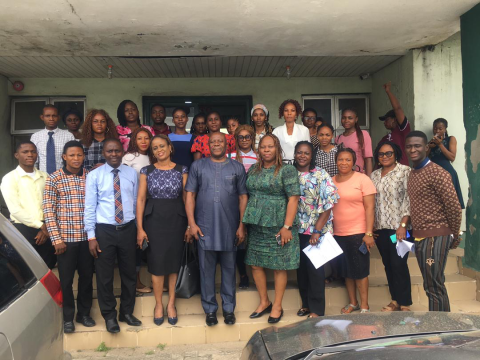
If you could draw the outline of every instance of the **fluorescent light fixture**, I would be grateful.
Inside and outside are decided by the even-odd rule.
[[[193,102],[191,101],[185,101],[185,104],[190,104]]]

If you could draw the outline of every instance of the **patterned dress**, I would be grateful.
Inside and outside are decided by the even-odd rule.
[[[149,273],[159,276],[166,275],[173,273],[178,273],[180,266],[183,252],[184,242],[184,236],[187,225],[187,219],[183,200],[182,196],[183,192],[183,175],[189,173],[186,167],[177,164],[172,170],[161,170],[152,165],[147,166],[141,169],[140,174],[147,176],[147,191],[148,197],[144,213],[144,229],[147,234],[149,242],[149,246],[147,249],[147,261]]]
[[[282,247],[278,244],[275,236],[282,228],[285,223],[286,210],[289,197],[300,195],[300,189],[297,170],[292,165],[283,165],[276,176],[275,173],[276,166],[256,172],[257,166],[252,166],[248,172],[247,187],[249,194],[249,198],[243,221],[248,227],[249,240],[247,246],[246,264],[276,270],[292,270],[299,268],[300,256],[298,229],[298,219],[295,219],[292,230],[293,239]]]

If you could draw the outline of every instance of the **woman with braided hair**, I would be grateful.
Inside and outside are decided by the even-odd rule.
[[[116,129],[115,124],[106,111],[102,109],[93,109],[88,112],[84,122],[81,142],[83,146],[85,154],[84,167],[85,169],[90,171],[95,169],[105,163],[105,159],[103,156],[103,149],[104,141],[111,138],[118,139],[118,135]]]
[[[283,117],[285,121],[285,124],[276,128],[272,133],[277,136],[279,140],[284,153],[283,160],[285,163],[292,164],[294,159],[294,149],[296,144],[300,141],[306,141],[310,142],[310,132],[304,125],[296,124],[296,120],[302,113],[301,105],[296,100],[288,99],[281,104],[279,108],[279,119]]]

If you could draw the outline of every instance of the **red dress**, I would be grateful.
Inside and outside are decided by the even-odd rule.
[[[191,151],[192,153],[199,152],[202,154],[202,157],[211,157],[210,149],[208,144],[209,138],[208,134],[196,137],[192,146]],[[236,151],[235,139],[233,135],[225,134],[227,142],[227,154],[231,153],[235,153]]]

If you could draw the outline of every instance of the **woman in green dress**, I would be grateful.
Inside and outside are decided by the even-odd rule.
[[[296,169],[291,165],[282,164],[282,150],[278,138],[272,134],[266,134],[260,141],[258,162],[249,169],[247,183],[249,198],[243,221],[248,227],[249,238],[245,263],[252,266],[252,272],[260,299],[260,304],[249,318],[257,318],[269,312],[268,323],[278,323],[283,316],[282,301],[287,283],[287,270],[294,270],[299,267],[300,257],[298,230],[296,215],[300,193],[300,187]],[[274,270],[275,294],[275,299],[273,303],[268,299],[265,268]]]

